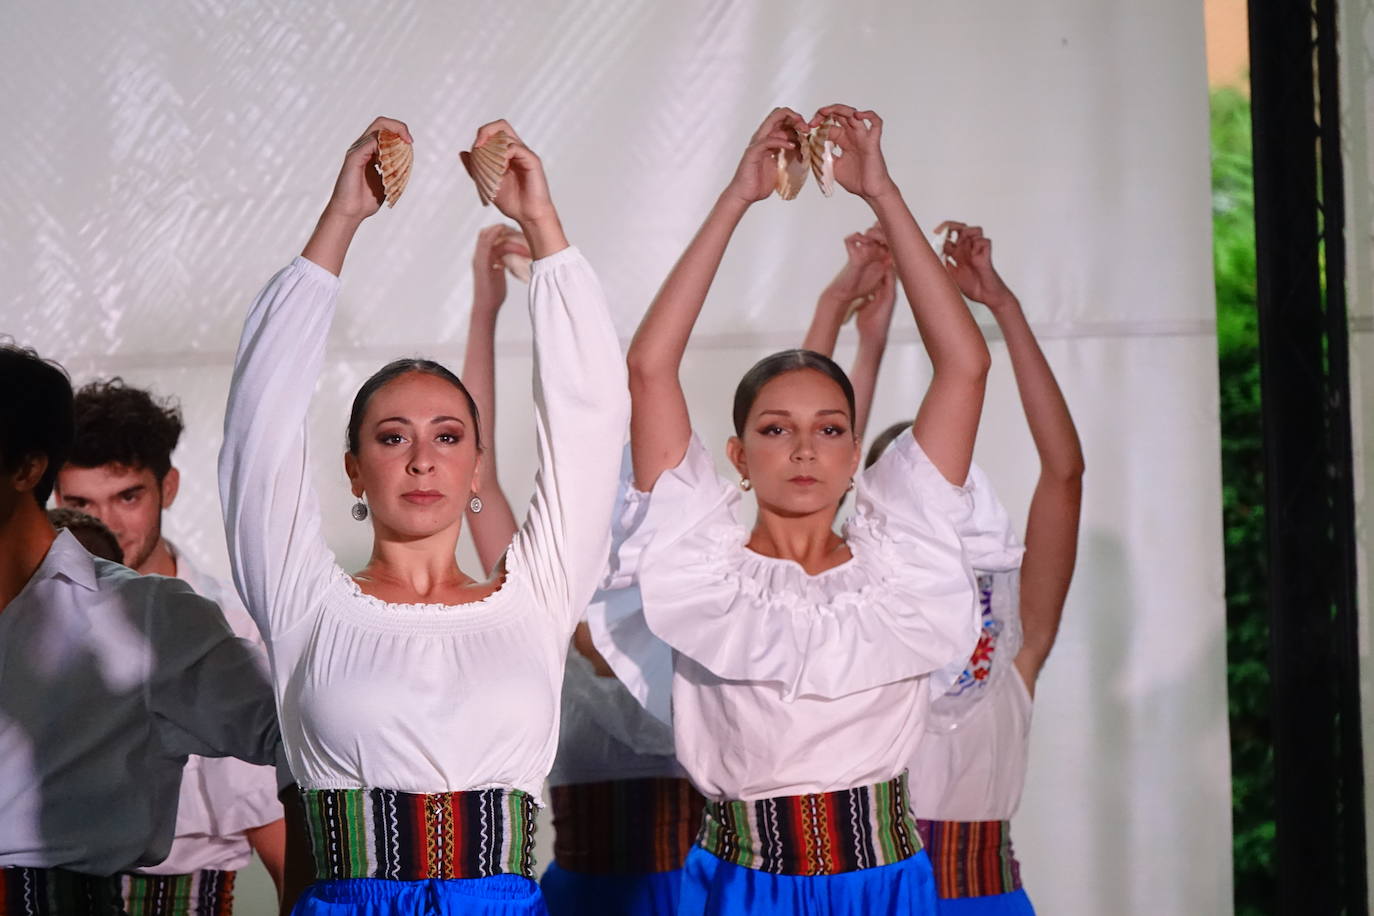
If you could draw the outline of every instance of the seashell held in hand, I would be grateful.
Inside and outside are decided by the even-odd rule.
[[[836,122],[827,120],[809,132],[806,139],[806,150],[811,170],[823,195],[829,197],[834,193],[834,142],[829,138],[830,128]]]
[[[776,191],[783,200],[792,200],[797,196],[805,182],[807,174],[810,170],[808,159],[806,140],[800,134],[796,134],[798,148],[794,149],[790,147],[778,151],[776,155],[777,167]]]
[[[405,189],[410,176],[413,162],[413,147],[398,134],[388,129],[381,129],[377,131],[378,153],[378,162],[377,167],[382,179],[384,198],[389,207],[394,207]]]
[[[483,205],[489,205],[498,192],[507,170],[506,154],[512,141],[505,132],[498,132],[486,140],[483,144],[472,149],[467,163]]]

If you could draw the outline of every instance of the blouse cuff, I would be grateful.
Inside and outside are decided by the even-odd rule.
[[[289,265],[289,269],[297,271],[309,278],[312,282],[320,284],[332,291],[337,289],[341,283],[341,278],[302,255],[297,255]]]
[[[531,262],[531,278],[536,277],[542,274],[555,270],[559,267],[572,262],[585,260],[577,246],[569,245],[559,251]]]

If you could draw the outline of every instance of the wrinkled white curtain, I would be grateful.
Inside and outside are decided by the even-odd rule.
[[[1088,467],[1081,558],[1059,643],[1040,683],[1030,778],[1015,837],[1029,891],[1046,914],[1229,913],[1231,881],[1217,422],[1202,13],[1196,3],[1113,0],[976,0],[972,3],[622,2],[125,2],[73,5],[11,0],[0,37],[10,183],[0,202],[0,269],[6,281],[0,330],[67,364],[78,381],[115,373],[181,399],[189,428],[176,457],[185,484],[169,518],[172,537],[214,569],[226,569],[213,472],[230,365],[241,321],[254,292],[304,243],[347,146],[378,113],[406,119],[416,136],[414,177],[403,201],[365,225],[345,269],[342,302],[311,423],[316,475],[331,541],[345,566],[365,560],[367,529],[350,520],[340,458],[347,404],[360,380],[391,356],[421,352],[459,366],[466,329],[471,247],[478,229],[498,215],[481,207],[455,156],[482,121],[505,115],[545,159],[568,232],[599,269],[626,340],[657,286],[730,174],[749,133],[771,106],[851,102],[884,115],[889,163],[926,229],[949,217],[980,223],[995,241],[997,263],[1022,298],[1068,395],[1085,443]],[[759,355],[800,342],[817,293],[842,260],[841,236],[873,220],[854,197],[822,198],[811,185],[792,203],[771,199],[751,211],[730,250],[685,364],[695,423],[708,444],[724,445],[733,382]],[[500,476],[518,503],[532,481],[529,328],[517,287],[499,333]],[[1022,519],[1037,469],[1004,351],[998,343],[979,457]],[[908,313],[899,312],[874,411],[874,430],[913,412],[928,372]]]

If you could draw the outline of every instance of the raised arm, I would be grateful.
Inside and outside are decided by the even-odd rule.
[[[225,416],[224,442],[219,459],[219,481],[228,547],[238,590],[268,644],[285,628],[303,619],[302,611],[332,567],[332,559],[321,532],[318,503],[310,478],[306,444],[307,416],[311,395],[319,374],[339,287],[338,275],[357,227],[380,208],[383,193],[374,167],[378,130],[387,127],[409,141],[410,133],[403,123],[379,117],[347,151],[332,193],[301,256],[271,279],[251,308],[239,343]]]
[[[490,574],[509,545],[517,529],[517,521],[499,481],[495,434],[495,367],[494,342],[497,317],[507,295],[507,282],[502,257],[509,249],[529,254],[524,245],[508,239],[507,227],[497,224],[481,230],[474,250],[473,263],[474,290],[462,378],[478,408],[480,435],[484,448],[477,495],[483,504],[480,512],[467,511],[467,518],[482,568]]]
[[[858,111],[846,105],[833,105],[820,109],[812,123],[819,124],[828,117],[837,123],[831,134],[844,153],[835,160],[835,180],[847,190],[863,198],[872,208],[883,230],[922,339],[933,366],[933,377],[916,414],[912,432],[924,451],[946,479],[961,486],[967,478],[980,417],[990,357],[982,335],[937,255],[930,247],[888,171],[881,148],[882,121],[873,111]]]
[[[803,347],[832,357],[840,328],[851,314],[856,315],[856,326],[859,336],[859,348],[849,374],[856,399],[855,436],[862,441],[870,413],[877,376],[886,347],[896,293],[895,271],[881,227],[875,226],[866,232],[853,233],[845,238],[847,262],[821,293]]]
[[[795,135],[783,129],[788,124],[804,131],[805,119],[788,108],[775,108],[753,135],[730,182],[716,202],[691,243],[671,271],[638,328],[627,357],[631,403],[631,439],[636,488],[650,491],[661,473],[679,464],[691,437],[690,418],[678,376],[684,351],[734,229],[750,205],[771,195],[776,185],[776,151],[796,144]]]
[[[511,569],[519,568],[542,605],[571,636],[605,569],[629,411],[623,356],[601,285],[586,259],[565,239],[539,157],[522,143],[509,124],[498,120],[479,129],[475,147],[499,131],[512,138],[506,153],[508,171],[492,203],[520,226],[532,255],[529,303],[534,342],[535,448],[538,460],[533,499],[507,554]]]
[[[1026,551],[1021,572],[1021,613],[1025,641],[1014,662],[1031,690],[1055,641],[1075,564],[1085,458],[1065,399],[1016,298],[992,265],[992,245],[979,228],[953,222],[944,224],[954,235],[944,246],[948,271],[967,297],[990,308],[1006,341],[1023,409],[1042,466],[1029,511],[1025,541]]]

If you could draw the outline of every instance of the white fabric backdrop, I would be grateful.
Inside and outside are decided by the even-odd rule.
[[[625,338],[726,178],[750,131],[773,104],[810,110],[843,99],[885,115],[889,162],[926,228],[947,217],[981,222],[996,240],[999,265],[1024,300],[1076,412],[1088,460],[1081,559],[1060,642],[1041,681],[1030,781],[1015,835],[1029,890],[1044,913],[1229,913],[1231,884],[1217,425],[1202,16],[1198,4],[1092,0],[944,4],[747,2],[386,4],[167,2],[65,5],[11,1],[0,43],[12,181],[0,204],[0,269],[8,282],[0,329],[66,363],[78,381],[113,372],[182,398],[189,429],[180,450],[184,493],[169,516],[172,536],[214,568],[225,569],[213,468],[232,353],[247,304],[266,278],[298,251],[327,195],[342,152],[376,113],[407,119],[416,137],[415,176],[400,206],[368,223],[354,247],[311,426],[327,529],[345,566],[365,559],[366,529],[350,520],[340,460],[347,403],[360,380],[387,358],[418,351],[459,365],[466,324],[470,244],[494,213],[481,208],[455,157],[481,121],[507,115],[545,159],[569,233],[598,267]],[[729,254],[686,363],[694,417],[707,443],[724,444],[732,384],[757,356],[801,341],[815,295],[842,260],[840,236],[873,220],[855,198],[824,199],[810,186],[796,202],[767,201],[749,215]],[[501,477],[520,500],[531,481],[528,321],[515,305],[499,332]],[[1000,344],[978,456],[1022,518],[1036,467]],[[913,411],[927,371],[908,315],[899,314],[874,413],[874,430]]]

